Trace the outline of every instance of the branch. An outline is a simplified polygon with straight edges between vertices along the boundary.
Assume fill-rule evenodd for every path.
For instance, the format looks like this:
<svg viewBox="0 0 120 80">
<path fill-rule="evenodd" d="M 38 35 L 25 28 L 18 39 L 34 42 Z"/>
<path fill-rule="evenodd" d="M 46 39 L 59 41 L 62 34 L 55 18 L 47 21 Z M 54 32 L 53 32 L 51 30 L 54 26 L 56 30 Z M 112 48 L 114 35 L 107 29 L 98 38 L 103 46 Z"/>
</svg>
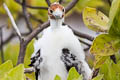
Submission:
<svg viewBox="0 0 120 80">
<path fill-rule="evenodd" d="M 90 48 L 89 46 L 88 48 L 84 48 L 84 51 L 88 51 Z"/>
<path fill-rule="evenodd" d="M 48 5 L 49 7 L 51 4 L 50 0 L 46 0 L 46 2 Z"/>
<path fill-rule="evenodd" d="M 49 21 L 48 21 L 44 23 L 39 27 L 37 28 L 29 35 L 28 36 L 25 41 L 26 41 L 26 44 L 28 44 L 33 38 L 37 36 L 37 34 L 38 34 L 42 31 L 49 26 L 50 22 L 49 24 Z"/>
<path fill-rule="evenodd" d="M 9 42 L 15 37 L 17 36 L 14 33 L 11 33 L 8 38 L 3 41 L 3 47 L 5 45 Z M 31 33 L 30 32 L 27 32 L 27 33 L 21 33 L 23 36 L 26 36 Z M 0 49 L 1 49 L 1 46 L 0 46 Z M 0 44 L 1 45 L 1 44 Z"/>
<path fill-rule="evenodd" d="M 34 20 L 40 23 L 44 23 L 41 19 L 37 19 L 36 17 L 29 13 L 30 17 Z"/>
<path fill-rule="evenodd" d="M 27 9 L 28 8 L 35 9 L 43 9 L 48 10 L 48 7 L 43 7 L 35 6 L 31 6 L 26 4 Z M 23 4 L 19 1 L 15 0 L 15 2 L 16 2 L 21 5 Z"/>
<path fill-rule="evenodd" d="M 91 41 L 95 40 L 93 39 L 95 38 L 87 34 L 82 33 L 78 31 L 77 31 L 69 25 L 67 24 L 69 28 L 71 28 L 73 30 L 74 34 L 78 36 L 89 40 Z M 66 23 L 62 23 L 65 25 L 66 25 Z"/>
<path fill-rule="evenodd" d="M 64 0 L 59 0 L 60 5 L 63 1 Z"/>
<path fill-rule="evenodd" d="M 79 39 L 80 42 L 88 46 L 89 47 L 92 45 L 84 41 Z"/>
<path fill-rule="evenodd" d="M 2 64 L 4 61 L 4 57 L 3 44 L 3 36 L 2 32 L 3 34 L 2 30 L 2 26 L 0 29 L 0 33 L 1 43 L 0 48 L 1 46 L 1 58 Z"/>
<path fill-rule="evenodd" d="M 107 0 L 110 6 L 111 6 L 111 1 L 109 0 Z"/>
<path fill-rule="evenodd" d="M 75 35 L 77 35 L 78 36 L 89 40 L 91 41 L 95 40 L 93 39 L 95 38 L 87 34 L 82 33 L 77 31 L 71 27 L 70 27 L 73 31 Z"/>
<path fill-rule="evenodd" d="M 21 33 L 20 32 L 14 20 L 12 15 L 11 14 L 11 13 L 8 8 L 6 4 L 4 3 L 3 2 L 3 6 L 9 17 L 13 26 L 13 27 L 15 30 L 20 40 L 21 39 L 22 39 Z"/>
<path fill-rule="evenodd" d="M 111 55 L 110 58 L 115 64 L 117 64 L 116 57 L 115 55 Z"/>
<path fill-rule="evenodd" d="M 24 73 L 30 73 L 34 72 L 34 68 L 32 67 L 30 68 L 25 68 Z"/>
<path fill-rule="evenodd" d="M 97 76 L 99 72 L 99 68 L 94 70 L 93 69 L 92 79 Z"/>
<path fill-rule="evenodd" d="M 66 13 L 72 9 L 76 4 L 79 0 L 72 0 L 65 9 L 66 12 L 64 13 Z"/>
<path fill-rule="evenodd" d="M 27 13 L 26 6 L 26 0 L 23 0 L 22 7 L 24 17 L 28 28 L 31 33 L 32 31 L 32 24 L 30 22 L 29 18 L 29 14 Z"/>
</svg>

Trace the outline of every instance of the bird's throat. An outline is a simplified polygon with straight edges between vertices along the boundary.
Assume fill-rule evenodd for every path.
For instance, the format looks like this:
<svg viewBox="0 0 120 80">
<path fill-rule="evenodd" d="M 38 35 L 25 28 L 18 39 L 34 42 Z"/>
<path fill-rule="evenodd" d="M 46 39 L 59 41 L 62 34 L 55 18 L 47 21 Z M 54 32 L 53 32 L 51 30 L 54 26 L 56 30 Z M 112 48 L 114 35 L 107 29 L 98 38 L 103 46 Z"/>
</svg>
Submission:
<svg viewBox="0 0 120 80">
<path fill-rule="evenodd" d="M 54 29 L 59 28 L 61 27 L 63 22 L 64 22 L 64 21 L 63 17 L 62 19 L 50 19 L 50 27 Z"/>
</svg>

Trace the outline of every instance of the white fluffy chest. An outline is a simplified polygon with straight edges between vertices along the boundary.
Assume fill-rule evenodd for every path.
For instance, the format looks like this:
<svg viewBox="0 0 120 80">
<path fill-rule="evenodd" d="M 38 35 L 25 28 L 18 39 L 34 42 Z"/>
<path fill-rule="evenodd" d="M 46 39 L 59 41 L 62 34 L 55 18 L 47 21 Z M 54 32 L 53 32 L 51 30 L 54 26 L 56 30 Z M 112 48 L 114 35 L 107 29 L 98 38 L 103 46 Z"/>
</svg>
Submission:
<svg viewBox="0 0 120 80">
<path fill-rule="evenodd" d="M 53 31 L 50 30 L 46 32 L 44 32 L 44 34 L 40 40 L 41 54 L 42 59 L 43 57 L 43 61 L 40 67 L 41 69 L 41 76 L 44 75 L 42 76 L 46 76 L 42 78 L 45 78 L 47 76 L 49 77 L 49 79 L 53 80 L 53 78 L 54 78 L 56 74 L 62 77 L 63 79 L 61 80 L 65 80 L 67 76 L 67 71 L 65 65 L 62 61 L 61 58 L 62 54 L 62 50 L 64 47 L 65 49 L 68 44 L 69 35 L 68 37 L 67 35 L 68 33 L 62 29 L 55 29 L 57 30 Z M 43 79 L 41 80 L 46 80 L 44 79 Z"/>
</svg>

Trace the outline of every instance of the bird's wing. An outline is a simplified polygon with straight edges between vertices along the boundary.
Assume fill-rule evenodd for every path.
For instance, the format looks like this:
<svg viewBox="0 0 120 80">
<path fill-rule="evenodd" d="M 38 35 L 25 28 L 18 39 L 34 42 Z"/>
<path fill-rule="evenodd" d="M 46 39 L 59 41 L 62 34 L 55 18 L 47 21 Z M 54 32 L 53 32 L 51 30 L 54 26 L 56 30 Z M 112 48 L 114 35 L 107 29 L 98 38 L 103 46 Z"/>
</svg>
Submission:
<svg viewBox="0 0 120 80">
<path fill-rule="evenodd" d="M 38 80 L 38 76 L 40 75 L 40 70 L 39 66 L 43 59 L 42 58 L 40 53 L 40 49 L 36 52 L 38 53 L 34 53 L 35 55 L 31 57 L 31 64 L 28 65 L 35 68 L 35 72 L 36 80 Z"/>
<path fill-rule="evenodd" d="M 73 33 L 72 30 L 70 30 L 66 33 L 69 33 L 67 35 L 67 39 L 69 36 L 69 40 L 67 44 L 67 48 L 66 46 L 65 48 L 69 49 L 64 52 L 62 52 L 68 55 L 64 55 L 64 54 L 62 55 L 67 57 L 64 57 L 64 61 L 67 61 L 65 63 L 68 67 L 70 64 L 70 68 L 72 66 L 76 67 L 76 69 L 77 69 L 79 73 L 83 74 L 84 78 L 88 80 L 88 79 L 91 75 L 92 72 L 87 63 L 85 60 L 85 55 L 82 47 L 81 44 L 78 39 Z M 75 61 L 74 58 L 70 58 L 74 56 L 75 57 Z M 69 55 L 67 54 L 69 51 Z"/>
<path fill-rule="evenodd" d="M 68 71 L 69 71 L 71 67 L 75 67 L 76 69 L 79 73 L 80 75 L 81 73 L 81 66 L 80 68 L 81 64 L 81 63 L 73 53 L 72 55 L 72 52 L 67 48 L 63 48 L 62 50 L 62 54 L 61 59 L 64 63 L 67 70 Z"/>
</svg>

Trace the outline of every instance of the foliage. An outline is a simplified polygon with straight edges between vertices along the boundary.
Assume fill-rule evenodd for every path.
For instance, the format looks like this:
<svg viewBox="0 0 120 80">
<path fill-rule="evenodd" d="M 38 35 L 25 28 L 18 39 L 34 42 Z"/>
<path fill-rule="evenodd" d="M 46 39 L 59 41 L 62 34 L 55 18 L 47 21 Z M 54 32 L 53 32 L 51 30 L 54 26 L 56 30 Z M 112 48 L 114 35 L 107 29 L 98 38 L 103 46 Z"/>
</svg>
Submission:
<svg viewBox="0 0 120 80">
<path fill-rule="evenodd" d="M 117 66 L 120 66 L 120 60 L 117 60 L 117 64 L 113 63 L 112 59 L 111 61 L 109 57 L 109 56 L 113 55 L 117 55 L 117 59 L 119 57 L 120 59 L 120 56 L 118 56 L 120 48 L 120 22 L 119 24 L 120 20 L 120 0 L 113 0 L 112 5 L 110 9 L 109 16 L 109 21 L 105 20 L 104 22 L 105 22 L 104 24 L 108 26 L 107 27 L 106 30 L 107 28 L 108 33 L 104 34 L 101 34 L 97 36 L 94 40 L 90 50 L 91 53 L 95 55 L 94 68 L 100 68 L 100 70 L 99 74 L 104 74 L 104 75 L 103 79 L 106 80 L 119 80 L 120 78 L 120 67 Z M 98 26 L 99 25 L 101 25 L 101 23 L 104 23 L 99 21 L 101 20 L 97 20 L 98 17 L 95 17 L 97 15 L 92 11 L 87 14 L 89 15 L 86 15 L 86 13 L 89 9 L 93 10 L 97 10 L 96 9 L 90 8 L 86 7 L 83 13 L 83 16 L 84 22 L 88 28 L 89 28 L 96 31 L 102 31 L 93 26 L 89 26 L 89 21 L 85 20 L 86 18 L 90 16 L 91 18 L 90 14 L 91 15 L 95 16 L 92 19 L 95 23 L 92 24 L 96 24 L 97 21 Z M 103 25 L 101 29 L 104 31 L 104 28 Z M 105 15 L 101 15 L 101 17 L 105 17 Z"/>
<path fill-rule="evenodd" d="M 105 32 L 109 29 L 108 28 L 107 24 L 109 20 L 108 17 L 101 12 L 97 10 L 94 8 L 86 7 L 83 12 L 83 16 L 84 24 L 85 22 L 86 26 L 89 26 L 87 27 L 95 31 L 100 32 Z"/>
<path fill-rule="evenodd" d="M 75 7 L 75 8 L 72 9 L 67 15 L 71 14 L 74 10 L 75 11 L 82 13 L 81 12 L 85 6 L 98 7 L 102 7 L 100 6 L 106 7 L 102 9 L 104 9 L 109 6 L 107 5 L 106 4 L 103 0 L 79 0 L 79 1 Z M 21 17 L 22 9 L 21 5 L 20 5 L 13 0 L 5 0 L 5 2 L 12 13 L 13 16 L 16 21 L 19 17 L 20 15 Z M 48 17 L 47 14 L 47 10 L 41 9 L 33 9 L 27 8 L 28 13 L 32 14 L 33 16 L 39 19 L 42 19 L 42 21 L 47 21 Z M 44 0 L 26 0 L 26 2 L 28 5 L 35 6 L 40 6 L 47 7 L 46 1 Z M 33 22 L 33 27 L 36 27 L 37 24 L 40 24 L 36 21 L 33 21 L 31 17 L 30 17 L 32 24 Z M 71 0 L 66 0 L 62 5 L 66 6 L 70 1 L 71 3 Z M 6 14 L 3 8 L 1 6 L 0 11 L 1 14 Z M 8 19 L 8 25 L 10 28 L 11 25 L 10 21 Z M 56 1 L 57 0 L 50 0 L 52 3 Z M 4 0 L 0 0 L 0 5 L 1 3 L 2 5 L 1 1 L 2 1 Z M 19 0 L 21 1 L 23 0 Z M 97 4 L 94 4 L 95 3 Z"/>
<path fill-rule="evenodd" d="M 17 80 L 25 80 L 24 71 L 24 65 L 22 64 L 19 65 L 14 68 L 13 67 L 12 61 L 8 60 L 10 61 L 6 61 L 4 64 L 0 65 L 0 80 L 16 80 L 17 77 Z"/>
<path fill-rule="evenodd" d="M 87 27 L 95 31 L 100 32 L 98 31 L 104 32 L 108 31 L 108 33 L 97 36 L 95 40 L 94 40 L 90 50 L 91 53 L 95 55 L 94 69 L 95 68 L 100 68 L 100 71 L 98 76 L 91 80 L 102 80 L 103 77 L 104 79 L 105 80 L 119 80 L 120 78 L 120 63 L 119 59 L 117 64 L 114 64 L 108 57 L 114 54 L 117 55 L 118 51 L 120 48 L 120 6 L 120 0 L 113 0 L 109 15 L 109 20 L 108 17 L 106 15 L 99 11 L 94 8 L 89 8 L 91 7 L 106 6 L 109 8 L 107 4 L 101 0 L 79 0 L 79 1 L 75 7 L 75 8 L 71 10 L 71 11 L 68 15 L 72 12 L 76 10 L 77 12 L 81 12 L 85 6 L 84 12 L 83 13 L 83 20 Z M 18 65 L 17 67 L 13 67 L 16 65 L 19 52 L 19 46 L 18 44 L 10 45 L 12 44 L 7 45 L 6 49 L 5 50 L 5 60 L 6 62 L 0 65 L 0 80 L 16 80 L 16 76 L 17 78 L 17 80 L 25 80 L 25 77 L 27 77 L 31 79 L 31 80 L 35 80 L 35 76 L 34 73 L 30 74 L 24 74 L 24 65 L 26 69 L 28 66 L 29 68 L 28 64 L 30 63 L 30 57 L 33 51 L 33 44 L 34 40 L 32 41 L 31 41 L 27 47 L 24 64 Z M 8 6 L 14 17 L 16 19 L 19 17 L 22 12 L 22 7 L 13 0 L 5 0 L 5 2 Z M 41 19 L 44 21 L 48 20 L 47 19 L 47 10 L 36 10 L 27 8 L 28 12 L 29 13 L 30 13 L 39 19 Z M 83 79 L 82 75 L 79 75 L 75 69 L 74 67 L 70 69 L 67 80 L 81 80 Z M 29 5 L 36 6 L 43 6 L 47 7 L 45 0 L 27 0 L 27 4 Z M 0 0 L 0 14 L 5 14 L 5 12 L 3 8 L 1 7 L 3 3 L 3 0 Z M 65 6 L 72 0 L 66 0 L 63 5 Z M 55 80 L 61 80 L 60 76 L 58 75 L 56 75 Z M 35 24 L 37 22 L 31 20 L 33 24 L 34 23 Z M 51 0 L 53 2 L 57 0 Z M 86 6 L 90 6 L 88 7 L 87 8 Z M 92 21 L 92 26 L 91 24 Z"/>
<path fill-rule="evenodd" d="M 56 75 L 54 80 L 61 80 L 60 76 Z"/>
<path fill-rule="evenodd" d="M 16 80 L 17 77 L 17 80 L 26 80 L 26 77 L 24 73 L 24 66 L 25 65 L 21 64 L 15 67 L 14 68 L 11 60 L 9 60 L 4 63 L 0 65 L 0 80 Z M 83 80 L 83 79 L 82 75 L 79 75 L 79 74 L 74 67 L 72 68 L 71 68 L 68 74 L 68 76 L 67 80 Z M 103 75 L 98 75 L 100 76 L 95 77 L 93 80 L 102 80 Z M 61 80 L 60 76 L 56 75 L 55 79 L 53 80 Z M 33 78 L 32 80 L 34 80 Z"/>
<path fill-rule="evenodd" d="M 4 77 L 6 73 L 12 69 L 13 67 L 12 61 L 8 60 L 10 61 L 6 61 L 4 64 L 0 65 L 0 78 Z"/>
<path fill-rule="evenodd" d="M 108 58 L 105 62 L 100 68 L 100 74 L 104 74 L 104 78 L 103 76 L 104 80 L 119 80 L 120 78 L 120 66 L 119 68 L 120 64 L 120 61 L 116 62 L 118 63 L 116 65 L 112 60 Z M 119 57 L 120 57 L 120 56 L 119 55 Z"/>
<path fill-rule="evenodd" d="M 17 62 L 19 51 L 19 45 L 18 44 L 14 44 L 13 46 L 13 44 L 9 44 L 6 48 L 4 54 L 5 61 L 10 60 L 11 60 L 14 66 L 18 63 Z"/>
<path fill-rule="evenodd" d="M 83 76 L 78 73 L 75 68 L 76 67 L 72 67 L 69 71 L 68 75 L 67 80 L 83 80 Z M 93 80 L 102 80 L 103 76 L 104 75 L 98 75 L 98 76 L 92 79 Z M 53 80 L 61 80 L 60 76 L 56 75 L 55 79 Z"/>
<path fill-rule="evenodd" d="M 67 80 L 82 80 L 82 76 L 80 75 L 79 74 L 74 67 L 70 69 Z"/>
<path fill-rule="evenodd" d="M 94 67 L 97 68 L 99 68 L 105 61 L 108 57 L 109 56 L 114 54 L 117 53 L 120 48 L 120 41 L 119 32 L 120 28 L 118 27 L 120 27 L 119 23 L 120 19 L 119 16 L 120 18 L 120 0 L 113 0 L 113 1 L 110 11 L 110 15 L 108 16 L 110 16 L 109 20 L 110 18 L 109 22 L 107 22 L 106 21 L 105 26 L 107 23 L 108 27 L 108 29 L 107 27 L 109 33 L 107 34 L 102 34 L 96 37 L 95 40 L 94 40 L 90 50 L 91 53 L 95 55 L 95 63 Z M 100 25 L 102 25 L 98 23 L 100 21 L 96 20 L 96 18 L 91 18 L 95 21 Z M 87 17 L 87 15 L 85 16 L 84 14 L 83 18 L 84 20 L 84 17 Z M 87 25 L 85 21 L 85 23 L 89 28 L 88 23 Z M 97 14 L 93 14 L 91 11 L 91 14 L 95 15 Z M 103 30 L 104 32 L 104 28 L 100 28 Z M 86 11 L 85 9 L 83 13 L 85 14 L 85 10 Z M 103 17 L 104 17 L 104 15 L 100 15 Z M 91 27 L 94 28 L 94 26 Z M 109 26 L 108 24 L 109 23 Z"/>
<path fill-rule="evenodd" d="M 113 2 L 110 10 L 109 17 L 110 18 L 109 25 L 110 29 L 109 30 L 109 34 L 111 35 L 118 36 L 119 38 L 120 34 L 120 0 L 113 0 Z"/>
</svg>

